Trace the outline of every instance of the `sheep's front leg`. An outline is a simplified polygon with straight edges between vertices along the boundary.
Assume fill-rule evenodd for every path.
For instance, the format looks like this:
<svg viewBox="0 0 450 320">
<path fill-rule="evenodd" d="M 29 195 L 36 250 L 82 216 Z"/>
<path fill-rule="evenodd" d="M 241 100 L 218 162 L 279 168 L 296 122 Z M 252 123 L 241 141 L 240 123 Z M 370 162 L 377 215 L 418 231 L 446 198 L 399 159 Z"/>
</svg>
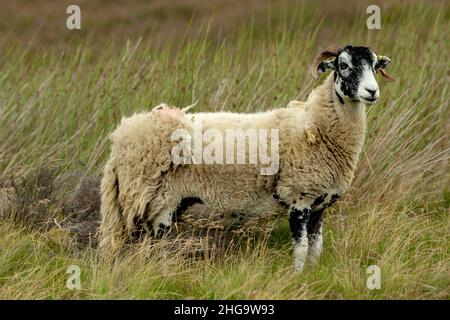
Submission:
<svg viewBox="0 0 450 320">
<path fill-rule="evenodd" d="M 289 219 L 290 229 L 292 237 L 293 247 L 293 259 L 294 267 L 297 272 L 302 272 L 304 267 L 305 262 L 308 252 L 308 245 L 307 226 L 310 216 L 311 208 L 300 208 L 292 207 L 290 210 L 290 215 Z"/>
<path fill-rule="evenodd" d="M 314 264 L 320 256 L 322 249 L 323 240 L 322 233 L 322 219 L 324 211 L 322 207 L 321 209 L 312 211 L 310 218 L 307 225 L 308 241 L 309 242 L 308 261 L 310 264 Z"/>
</svg>

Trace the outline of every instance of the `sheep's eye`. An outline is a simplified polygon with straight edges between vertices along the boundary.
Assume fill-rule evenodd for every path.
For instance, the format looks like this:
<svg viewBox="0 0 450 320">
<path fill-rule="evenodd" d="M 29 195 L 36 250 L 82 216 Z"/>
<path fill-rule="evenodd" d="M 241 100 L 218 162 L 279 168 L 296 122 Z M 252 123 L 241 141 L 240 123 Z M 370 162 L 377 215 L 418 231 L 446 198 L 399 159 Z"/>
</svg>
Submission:
<svg viewBox="0 0 450 320">
<path fill-rule="evenodd" d="M 339 65 L 340 69 L 343 70 L 347 69 L 348 68 L 348 64 L 347 64 L 343 62 L 342 61 Z"/>
</svg>

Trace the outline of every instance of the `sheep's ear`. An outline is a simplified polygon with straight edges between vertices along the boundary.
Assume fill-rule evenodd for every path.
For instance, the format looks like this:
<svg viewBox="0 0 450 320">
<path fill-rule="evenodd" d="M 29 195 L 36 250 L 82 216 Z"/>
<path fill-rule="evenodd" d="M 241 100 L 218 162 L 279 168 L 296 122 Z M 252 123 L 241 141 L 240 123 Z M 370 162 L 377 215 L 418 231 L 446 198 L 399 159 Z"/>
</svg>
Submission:
<svg viewBox="0 0 450 320">
<path fill-rule="evenodd" d="M 375 66 L 376 71 L 377 70 L 380 69 L 385 69 L 390 64 L 391 60 L 389 57 L 385 56 L 378 55 L 377 58 L 377 62 Z"/>
<path fill-rule="evenodd" d="M 335 69 L 334 64 L 334 59 L 331 60 L 323 61 L 322 61 L 317 68 L 317 75 L 319 75 L 331 69 Z"/>
<path fill-rule="evenodd" d="M 380 56 L 379 54 L 378 59 L 378 60 L 375 66 L 375 70 L 381 74 L 386 81 L 394 81 L 395 79 L 391 77 L 386 73 L 385 68 L 388 67 L 391 61 L 391 59 L 385 56 Z"/>
<path fill-rule="evenodd" d="M 317 79 L 319 75 L 329 69 L 334 69 L 334 59 L 330 61 L 325 61 L 326 59 L 333 58 L 337 57 L 339 52 L 342 49 L 338 48 L 330 48 L 319 53 L 315 58 L 313 63 L 311 67 L 311 73 L 314 79 Z"/>
</svg>

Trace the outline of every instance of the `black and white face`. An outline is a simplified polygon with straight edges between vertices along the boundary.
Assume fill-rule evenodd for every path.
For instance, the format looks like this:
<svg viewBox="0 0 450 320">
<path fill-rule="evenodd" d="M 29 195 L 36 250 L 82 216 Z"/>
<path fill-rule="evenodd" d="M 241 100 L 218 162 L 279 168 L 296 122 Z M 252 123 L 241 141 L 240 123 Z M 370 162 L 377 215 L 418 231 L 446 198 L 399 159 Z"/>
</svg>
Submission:
<svg viewBox="0 0 450 320">
<path fill-rule="evenodd" d="M 365 104 L 374 104 L 378 99 L 380 94 L 378 84 L 375 78 L 375 74 L 378 70 L 386 68 L 390 62 L 390 59 L 384 56 L 379 58 L 369 47 L 359 47 L 347 46 L 337 52 L 337 57 L 330 61 L 323 61 L 319 67 L 319 71 L 324 71 L 327 69 L 335 69 L 334 77 L 336 93 L 342 98 L 347 97 L 350 101 L 357 102 L 361 102 Z"/>
<path fill-rule="evenodd" d="M 338 94 L 348 97 L 352 101 L 360 101 L 366 104 L 372 104 L 376 102 L 379 97 L 379 87 L 375 77 L 375 69 L 377 61 L 377 56 L 369 48 L 363 47 L 345 47 L 334 62 L 335 71 L 335 88 Z"/>
</svg>

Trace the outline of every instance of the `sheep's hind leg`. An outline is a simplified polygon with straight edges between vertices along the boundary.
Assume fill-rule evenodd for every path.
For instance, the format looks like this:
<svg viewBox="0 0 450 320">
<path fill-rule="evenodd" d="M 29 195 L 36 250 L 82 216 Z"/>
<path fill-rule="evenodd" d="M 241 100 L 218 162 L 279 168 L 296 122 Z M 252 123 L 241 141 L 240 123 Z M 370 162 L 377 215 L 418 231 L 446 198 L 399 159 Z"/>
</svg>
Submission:
<svg viewBox="0 0 450 320">
<path fill-rule="evenodd" d="M 157 238 L 161 238 L 165 235 L 170 233 L 172 229 L 172 221 L 174 213 L 176 212 L 177 206 L 167 206 L 161 213 L 156 216 L 152 222 L 152 235 L 156 237 Z"/>
<path fill-rule="evenodd" d="M 323 238 L 322 235 L 322 219 L 324 211 L 322 207 L 321 209 L 313 211 L 307 224 L 307 228 L 309 247 L 307 259 L 309 264 L 313 264 L 317 261 L 320 256 L 322 249 Z"/>
<path fill-rule="evenodd" d="M 308 251 L 307 222 L 308 223 L 310 216 L 311 209 L 308 207 L 299 208 L 293 207 L 290 210 L 290 214 L 289 221 L 292 238 L 293 246 L 293 257 L 294 267 L 297 272 L 302 272 L 304 267 L 305 261 L 307 257 Z"/>
</svg>

